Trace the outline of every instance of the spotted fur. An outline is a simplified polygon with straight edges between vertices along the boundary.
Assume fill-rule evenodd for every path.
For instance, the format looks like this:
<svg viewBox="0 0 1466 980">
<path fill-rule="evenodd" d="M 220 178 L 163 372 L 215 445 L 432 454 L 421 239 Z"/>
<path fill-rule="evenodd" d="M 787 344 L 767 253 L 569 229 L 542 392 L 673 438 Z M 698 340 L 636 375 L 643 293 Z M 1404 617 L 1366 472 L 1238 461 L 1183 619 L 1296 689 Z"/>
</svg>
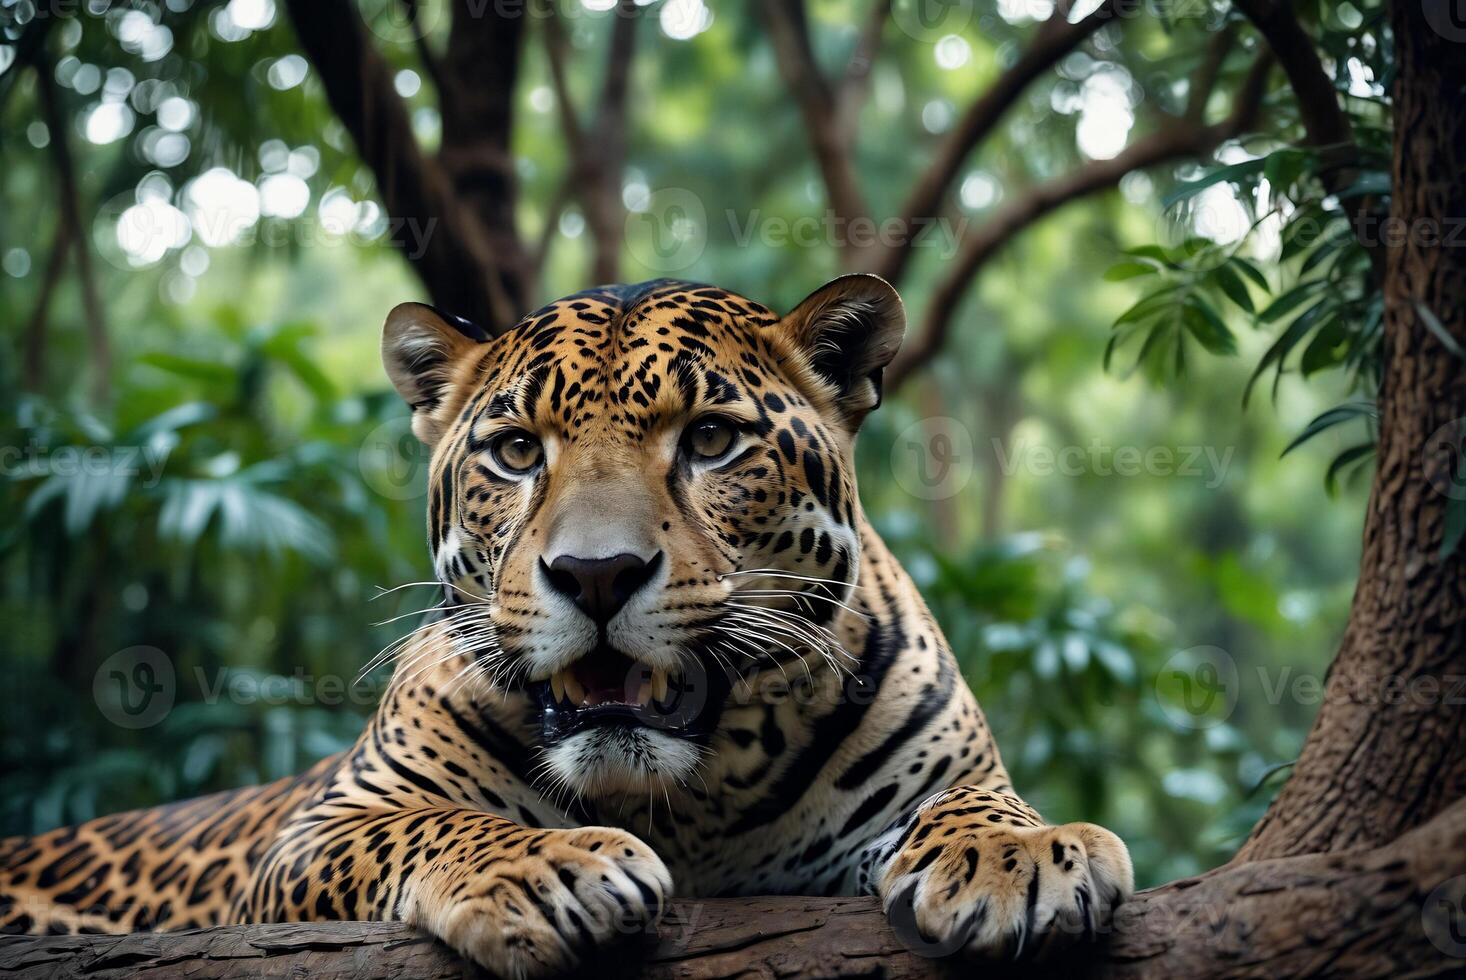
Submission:
<svg viewBox="0 0 1466 980">
<path fill-rule="evenodd" d="M 418 305 L 394 310 L 383 341 L 386 369 L 412 408 L 414 431 L 433 448 L 428 536 L 443 601 L 440 615 L 404 643 L 385 697 L 354 748 L 291 780 L 0 843 L 0 919 L 8 930 L 117 932 L 245 921 L 396 919 L 417 923 L 502 976 L 550 975 L 582 962 L 588 951 L 656 921 L 670 895 L 878 894 L 903 938 L 938 953 L 1040 954 L 1094 934 L 1132 887 L 1129 855 L 1114 834 L 1089 824 L 1049 826 L 1015 794 L 983 717 L 918 592 L 865 518 L 856 493 L 852 443 L 905 326 L 899 299 L 879 278 L 836 279 L 784 317 L 723 289 L 668 280 L 592 290 L 553 303 L 497 337 Z M 638 669 L 672 672 L 697 724 L 591 724 L 557 735 L 547 677 L 581 667 L 602 648 L 616 650 Z M 556 582 L 553 559 L 645 558 L 633 593 L 605 622 L 586 614 Z M 716 416 L 738 432 L 720 459 L 689 458 L 682 439 L 695 420 Z M 506 473 L 496 449 L 507 430 L 531 433 L 544 459 L 534 471 Z"/>
</svg>

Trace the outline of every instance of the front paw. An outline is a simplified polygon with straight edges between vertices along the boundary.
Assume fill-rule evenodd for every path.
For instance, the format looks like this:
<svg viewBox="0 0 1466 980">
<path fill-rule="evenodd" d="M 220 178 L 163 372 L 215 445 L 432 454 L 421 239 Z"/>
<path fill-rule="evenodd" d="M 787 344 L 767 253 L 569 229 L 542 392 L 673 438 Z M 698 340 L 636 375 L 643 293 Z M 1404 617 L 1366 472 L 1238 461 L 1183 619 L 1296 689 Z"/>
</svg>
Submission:
<svg viewBox="0 0 1466 980">
<path fill-rule="evenodd" d="M 1133 889 L 1133 874 L 1127 849 L 1116 835 L 1090 823 L 1044 826 L 1022 820 L 990 821 L 990 814 L 1004 812 L 1001 799 L 980 793 L 951 800 L 944 798 L 915 817 L 915 824 L 880 876 L 877 888 L 892 926 L 913 949 L 933 955 L 965 954 L 992 958 L 1047 957 L 1106 928 L 1115 905 L 1127 898 Z"/>
<path fill-rule="evenodd" d="M 662 916 L 672 892 L 672 879 L 665 865 L 649 847 L 628 832 L 599 826 L 570 830 L 526 831 L 521 839 L 501 842 L 506 854 L 491 854 L 496 845 L 487 844 L 477 873 L 468 874 L 446 899 L 437 915 L 426 909 L 421 923 L 460 952 L 499 976 L 516 980 L 561 974 L 583 964 L 594 950 L 648 930 Z"/>
</svg>

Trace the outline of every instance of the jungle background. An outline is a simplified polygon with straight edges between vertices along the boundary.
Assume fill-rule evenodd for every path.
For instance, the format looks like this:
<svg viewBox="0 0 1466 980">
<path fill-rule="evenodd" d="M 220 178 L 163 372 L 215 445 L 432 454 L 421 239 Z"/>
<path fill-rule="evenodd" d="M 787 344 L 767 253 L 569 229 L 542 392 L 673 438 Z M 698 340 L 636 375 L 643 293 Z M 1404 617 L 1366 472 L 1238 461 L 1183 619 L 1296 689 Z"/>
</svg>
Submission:
<svg viewBox="0 0 1466 980">
<path fill-rule="evenodd" d="M 6 335 L 0 367 L 0 654 L 8 695 L 0 737 L 0 835 L 37 831 L 109 812 L 290 774 L 352 741 L 381 681 L 357 674 L 433 600 L 424 580 L 425 458 L 377 361 L 380 324 L 396 302 L 429 297 L 410 260 L 435 232 L 393 217 L 285 7 L 274 0 L 0 1 L 0 328 Z M 1199 152 L 1135 168 L 1013 229 L 971 275 L 931 356 L 906 364 L 858 442 L 864 506 L 926 594 L 993 726 L 1016 785 L 1051 819 L 1102 822 L 1130 843 L 1142 886 L 1209 869 L 1235 852 L 1297 756 L 1350 608 L 1367 480 L 1374 333 L 1363 250 L 1333 230 L 1341 204 L 1381 190 L 1362 167 L 1341 192 L 1308 152 L 1280 72 L 1243 128 Z M 788 28 L 772 4 L 549 0 L 528 6 L 513 93 L 512 166 L 533 304 L 585 287 L 610 267 L 627 282 L 664 275 L 716 282 L 782 309 L 859 260 L 832 213 L 829 173 L 810 152 L 809 90 L 789 69 Z M 1224 118 L 1259 45 L 1229 3 L 1140 3 L 1045 65 L 958 169 L 899 282 L 918 333 L 969 236 L 1051 179 L 1117 158 L 1180 110 Z M 969 105 L 1012 67 L 1055 16 L 1072 24 L 1087 12 L 1042 0 L 950 1 L 931 13 L 897 1 L 879 26 L 879 57 L 851 61 L 863 91 L 849 157 L 872 212 L 895 212 Z M 357 6 L 418 144 L 429 152 L 445 138 L 437 81 L 449 28 L 442 4 L 362 0 Z M 1387 128 L 1388 39 L 1371 4 L 1298 5 L 1363 146 Z M 869 35 L 871 3 L 813 0 L 796 24 L 810 64 L 841 66 Z M 168 690 L 163 708 L 134 715 L 112 675 L 144 662 Z M 611 101 L 609 60 L 625 64 L 625 102 Z M 635 14 L 635 48 L 613 48 L 628 12 Z M 586 181 L 614 187 L 611 215 Z M 1190 78 L 1210 76 L 1198 107 Z M 1293 234 L 1306 214 L 1322 232 Z"/>
</svg>

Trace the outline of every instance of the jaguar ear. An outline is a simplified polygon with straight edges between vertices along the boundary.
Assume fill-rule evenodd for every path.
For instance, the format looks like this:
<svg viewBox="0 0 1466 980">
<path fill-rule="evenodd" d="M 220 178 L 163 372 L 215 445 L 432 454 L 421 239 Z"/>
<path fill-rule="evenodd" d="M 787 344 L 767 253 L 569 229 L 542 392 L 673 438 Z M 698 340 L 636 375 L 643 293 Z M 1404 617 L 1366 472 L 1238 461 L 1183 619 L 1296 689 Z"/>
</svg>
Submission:
<svg viewBox="0 0 1466 980">
<path fill-rule="evenodd" d="M 441 437 L 447 420 L 440 418 L 439 409 L 451 394 L 457 368 L 464 362 L 469 353 L 491 338 L 487 332 L 470 322 L 419 303 L 405 303 L 393 308 L 385 323 L 382 342 L 382 358 L 387 374 L 398 392 L 413 410 L 413 432 L 430 447 Z"/>
<path fill-rule="evenodd" d="M 834 402 L 851 431 L 857 429 L 866 415 L 881 404 L 883 370 L 897 354 L 906 324 L 903 304 L 895 289 L 882 278 L 869 274 L 851 274 L 835 279 L 806 298 L 777 325 L 802 355 L 805 366 L 832 390 Z"/>
</svg>

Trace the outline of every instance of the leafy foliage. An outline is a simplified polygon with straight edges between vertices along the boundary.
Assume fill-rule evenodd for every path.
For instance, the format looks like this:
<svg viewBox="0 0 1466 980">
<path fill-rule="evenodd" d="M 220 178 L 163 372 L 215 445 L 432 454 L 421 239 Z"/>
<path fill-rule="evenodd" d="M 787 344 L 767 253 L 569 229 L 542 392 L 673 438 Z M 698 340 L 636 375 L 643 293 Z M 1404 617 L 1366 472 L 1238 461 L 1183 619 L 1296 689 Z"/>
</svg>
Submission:
<svg viewBox="0 0 1466 980">
<path fill-rule="evenodd" d="M 1379 247 L 1390 193 L 1388 139 L 1379 97 L 1359 95 L 1357 87 L 1381 92 L 1391 72 L 1382 8 L 1376 6 L 1349 26 L 1319 11 L 1321 47 L 1337 56 L 1337 80 L 1358 141 L 1350 148 L 1307 146 L 1297 125 L 1267 139 L 1285 144 L 1268 152 L 1206 171 L 1201 177 L 1182 183 L 1164 197 L 1163 204 L 1183 226 L 1193 216 L 1186 212 L 1205 192 L 1225 188 L 1246 211 L 1251 224 L 1231 243 L 1191 237 L 1172 249 L 1156 243 L 1133 248 L 1106 275 L 1114 282 L 1145 277 L 1143 296 L 1115 321 L 1106 366 L 1117 348 L 1143 336 L 1135 361 L 1157 381 L 1185 374 L 1187 336 L 1209 354 L 1231 356 L 1239 349 L 1228 320 L 1243 319 L 1257 330 L 1275 334 L 1242 390 L 1245 407 L 1257 384 L 1270 376 L 1273 401 L 1286 374 L 1305 379 L 1334 370 L 1346 375 L 1348 390 L 1363 402 L 1343 404 L 1312 419 L 1284 453 L 1335 426 L 1360 420 L 1367 428 L 1363 440 L 1341 451 L 1325 471 L 1325 485 L 1333 494 L 1338 480 L 1372 457 L 1374 437 L 1372 401 L 1380 380 L 1383 303 L 1371 249 Z M 1278 288 L 1272 289 L 1258 262 L 1278 268 Z M 1266 233 L 1276 234 L 1276 241 L 1258 242 Z M 1371 88 L 1363 79 L 1379 79 Z M 1349 180 L 1339 189 L 1341 173 Z"/>
</svg>

